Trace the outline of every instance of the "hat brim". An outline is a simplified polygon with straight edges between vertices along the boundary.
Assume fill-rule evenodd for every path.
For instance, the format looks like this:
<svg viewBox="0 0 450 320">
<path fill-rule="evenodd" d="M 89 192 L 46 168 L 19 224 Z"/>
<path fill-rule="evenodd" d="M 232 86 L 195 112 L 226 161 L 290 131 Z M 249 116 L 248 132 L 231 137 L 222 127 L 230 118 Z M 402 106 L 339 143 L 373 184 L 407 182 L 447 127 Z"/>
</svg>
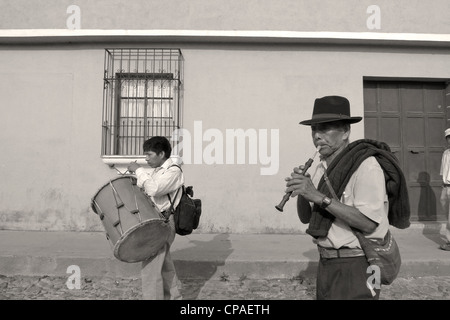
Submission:
<svg viewBox="0 0 450 320">
<path fill-rule="evenodd" d="M 331 118 L 315 118 L 308 120 L 301 121 L 300 124 L 305 125 L 311 125 L 321 123 L 333 122 L 338 121 L 344 121 L 350 124 L 356 123 L 361 121 L 362 119 L 362 117 L 345 117 L 347 118 L 341 117 L 333 117 Z"/>
</svg>

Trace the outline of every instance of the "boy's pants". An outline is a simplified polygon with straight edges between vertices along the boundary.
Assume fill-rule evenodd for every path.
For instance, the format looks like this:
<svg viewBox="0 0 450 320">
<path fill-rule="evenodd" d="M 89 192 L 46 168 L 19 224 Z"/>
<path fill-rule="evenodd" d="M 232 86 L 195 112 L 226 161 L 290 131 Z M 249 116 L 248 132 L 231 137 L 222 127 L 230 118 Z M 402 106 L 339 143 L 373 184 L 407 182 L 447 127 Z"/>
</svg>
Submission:
<svg viewBox="0 0 450 320">
<path fill-rule="evenodd" d="M 171 259 L 170 249 L 175 237 L 175 230 L 173 220 L 173 215 L 171 215 L 169 219 L 171 233 L 167 242 L 158 252 L 156 255 L 142 262 L 141 273 L 142 286 L 143 300 L 181 300 L 181 295 L 178 288 L 178 279 L 172 258 Z"/>
</svg>

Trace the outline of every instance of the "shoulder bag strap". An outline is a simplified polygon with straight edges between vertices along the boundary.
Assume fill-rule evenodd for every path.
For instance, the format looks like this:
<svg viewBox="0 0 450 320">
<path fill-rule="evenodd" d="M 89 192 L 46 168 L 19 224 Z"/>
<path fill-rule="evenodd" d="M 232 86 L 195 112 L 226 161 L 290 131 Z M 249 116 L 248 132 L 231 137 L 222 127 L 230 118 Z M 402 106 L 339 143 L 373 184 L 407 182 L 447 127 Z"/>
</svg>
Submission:
<svg viewBox="0 0 450 320">
<path fill-rule="evenodd" d="M 324 176 L 324 180 L 328 188 L 332 195 L 335 200 L 339 201 L 339 200 L 329 180 L 328 176 L 326 172 L 326 170 L 325 169 Z"/>
<path fill-rule="evenodd" d="M 170 208 L 170 212 L 173 213 L 174 211 L 174 204 L 171 199 L 169 192 L 167 195 L 171 205 Z M 181 186 L 177 191 L 174 198 L 175 200 L 177 196 L 179 191 L 183 186 Z"/>
<path fill-rule="evenodd" d="M 335 200 L 339 201 L 339 200 L 328 178 L 326 171 L 324 173 L 324 179 L 326 184 L 332 195 Z M 357 237 L 360 242 L 363 241 L 365 241 L 365 238 L 359 230 L 355 228 L 351 227 L 350 227 L 351 229 Z"/>
<path fill-rule="evenodd" d="M 171 204 L 170 208 L 170 212 L 172 213 L 174 212 L 174 208 L 173 203 L 171 199 L 169 192 L 167 195 L 169 200 Z M 169 166 L 168 169 L 171 167 L 175 166 L 179 168 L 181 172 L 183 172 L 180 166 L 176 164 L 173 164 Z M 185 187 L 184 186 L 183 184 L 177 191 L 174 198 L 175 200 L 177 196 L 180 189 Z"/>
</svg>

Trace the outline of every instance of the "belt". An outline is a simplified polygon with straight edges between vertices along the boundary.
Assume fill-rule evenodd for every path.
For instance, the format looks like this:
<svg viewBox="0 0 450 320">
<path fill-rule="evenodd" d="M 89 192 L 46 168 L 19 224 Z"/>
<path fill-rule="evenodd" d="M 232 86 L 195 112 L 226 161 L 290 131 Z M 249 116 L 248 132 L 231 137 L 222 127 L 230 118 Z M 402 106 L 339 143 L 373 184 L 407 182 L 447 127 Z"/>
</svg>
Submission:
<svg viewBox="0 0 450 320">
<path fill-rule="evenodd" d="M 343 258 L 352 257 L 365 256 L 364 252 L 362 249 L 356 248 L 348 248 L 344 247 L 339 249 L 326 248 L 319 246 L 318 245 L 318 249 L 321 257 L 329 259 L 330 258 Z"/>
<path fill-rule="evenodd" d="M 450 184 L 445 184 L 444 182 L 443 187 L 450 187 Z"/>
</svg>

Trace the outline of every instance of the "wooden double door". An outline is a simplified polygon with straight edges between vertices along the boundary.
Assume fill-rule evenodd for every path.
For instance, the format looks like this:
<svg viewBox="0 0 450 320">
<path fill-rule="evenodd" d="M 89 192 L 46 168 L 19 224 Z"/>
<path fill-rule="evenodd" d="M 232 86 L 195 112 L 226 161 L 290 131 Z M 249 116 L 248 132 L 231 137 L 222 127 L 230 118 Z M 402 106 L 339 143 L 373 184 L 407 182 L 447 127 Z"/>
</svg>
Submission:
<svg viewBox="0 0 450 320">
<path fill-rule="evenodd" d="M 386 142 L 398 158 L 404 173 L 408 187 L 411 212 L 411 221 L 447 221 L 447 214 L 441 206 L 440 201 L 442 182 L 440 171 L 442 153 L 446 149 L 447 145 L 444 135 L 445 129 L 450 127 L 449 110 L 450 106 L 449 85 L 447 81 L 397 81 L 365 80 L 364 85 L 364 100 L 365 138 L 378 140 Z"/>
</svg>

